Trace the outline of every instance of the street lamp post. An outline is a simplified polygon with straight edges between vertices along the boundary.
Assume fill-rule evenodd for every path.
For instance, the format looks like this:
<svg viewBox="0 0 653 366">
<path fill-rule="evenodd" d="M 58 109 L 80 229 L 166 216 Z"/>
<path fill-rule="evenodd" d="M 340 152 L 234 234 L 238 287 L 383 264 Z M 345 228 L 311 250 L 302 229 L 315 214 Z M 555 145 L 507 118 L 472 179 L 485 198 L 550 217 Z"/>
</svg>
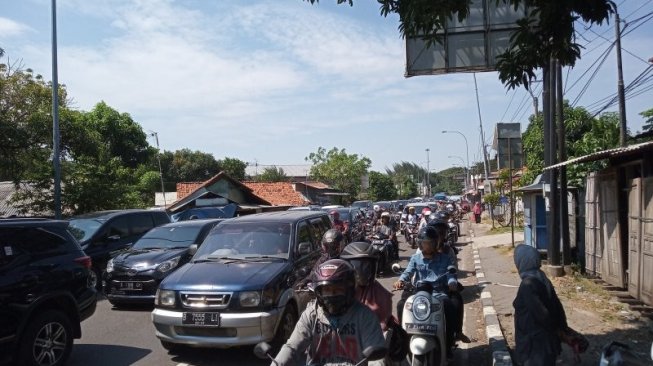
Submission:
<svg viewBox="0 0 653 366">
<path fill-rule="evenodd" d="M 467 187 L 469 182 L 468 181 L 468 170 L 465 166 L 465 162 L 463 158 L 459 156 L 453 155 L 449 155 L 448 158 L 455 158 L 460 159 L 460 160 L 462 163 L 463 169 L 464 167 L 465 176 L 464 181 L 465 179 L 465 187 Z"/>
<path fill-rule="evenodd" d="M 426 148 L 427 160 L 427 172 L 426 170 L 427 178 L 427 194 L 430 198 L 431 194 L 430 179 L 430 170 L 429 163 L 430 165 L 429 157 L 429 153 L 430 149 L 428 148 Z"/>
<path fill-rule="evenodd" d="M 155 140 L 157 148 L 157 157 L 160 175 L 160 180 L 163 198 L 164 204 L 164 209 L 167 205 L 167 202 L 165 196 L 165 192 L 164 183 L 163 179 L 161 162 L 160 157 L 160 150 L 159 146 L 158 133 L 154 131 L 150 131 L 150 135 L 156 138 L 155 139 Z"/>
<path fill-rule="evenodd" d="M 467 182 L 469 182 L 469 176 L 468 178 L 469 170 L 469 151 L 468 142 L 466 137 L 462 132 L 454 130 L 443 130 L 442 133 L 456 133 L 460 135 L 464 138 L 466 146 L 466 163 L 466 182 L 465 191 L 467 188 Z"/>
</svg>

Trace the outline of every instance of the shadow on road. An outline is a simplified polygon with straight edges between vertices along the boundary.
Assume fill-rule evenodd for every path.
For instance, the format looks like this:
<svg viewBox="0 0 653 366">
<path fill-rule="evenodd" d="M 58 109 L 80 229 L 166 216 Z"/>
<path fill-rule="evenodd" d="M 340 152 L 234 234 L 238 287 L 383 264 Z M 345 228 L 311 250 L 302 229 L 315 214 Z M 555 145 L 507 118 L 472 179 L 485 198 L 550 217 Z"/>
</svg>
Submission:
<svg viewBox="0 0 653 366">
<path fill-rule="evenodd" d="M 95 344 L 75 344 L 73 348 L 74 357 L 68 363 L 69 366 L 79 365 L 110 366 L 123 366 L 132 365 L 145 357 L 153 351 L 149 349 L 117 345 Z"/>
<path fill-rule="evenodd" d="M 253 347 L 239 347 L 224 349 L 189 348 L 183 348 L 177 351 L 170 352 L 171 359 L 176 362 L 189 364 L 195 366 L 215 366 L 213 365 L 230 366 L 257 365 L 269 365 L 271 361 L 258 359 L 253 353 Z"/>
</svg>

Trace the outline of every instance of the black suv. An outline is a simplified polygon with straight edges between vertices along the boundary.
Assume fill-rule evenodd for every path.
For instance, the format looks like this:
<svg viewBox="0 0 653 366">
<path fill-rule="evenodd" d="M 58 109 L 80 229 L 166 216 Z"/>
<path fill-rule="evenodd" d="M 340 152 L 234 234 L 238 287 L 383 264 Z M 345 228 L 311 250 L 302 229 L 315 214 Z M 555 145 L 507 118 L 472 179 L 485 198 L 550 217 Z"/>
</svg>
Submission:
<svg viewBox="0 0 653 366">
<path fill-rule="evenodd" d="M 91 260 L 82 250 L 79 244 L 67 229 L 67 220 L 26 219 L 0 219 L 0 363 L 13 361 L 19 365 L 62 365 L 70 354 L 73 344 L 73 339 L 81 337 L 80 322 L 92 315 L 95 311 L 97 299 L 96 291 L 90 282 Z"/>
<path fill-rule="evenodd" d="M 103 211 L 77 216 L 70 219 L 70 230 L 79 242 L 83 250 L 92 258 L 93 266 L 93 281 L 100 290 L 102 274 L 110 258 L 122 250 L 131 246 L 147 232 L 154 227 L 162 225 L 170 222 L 170 218 L 165 211 L 159 211 L 135 209 L 131 210 L 125 210 Z"/>
<path fill-rule="evenodd" d="M 222 348 L 255 344 L 259 342 L 275 340 L 276 345 L 284 342 L 291 334 L 301 313 L 310 299 L 309 293 L 295 291 L 296 286 L 309 274 L 320 254 L 321 237 L 332 225 L 325 211 L 287 211 L 248 215 L 224 221 L 212 229 L 189 263 L 180 268 L 162 281 L 157 292 L 152 318 L 157 336 L 165 348 L 171 349 L 181 345 Z"/>
</svg>

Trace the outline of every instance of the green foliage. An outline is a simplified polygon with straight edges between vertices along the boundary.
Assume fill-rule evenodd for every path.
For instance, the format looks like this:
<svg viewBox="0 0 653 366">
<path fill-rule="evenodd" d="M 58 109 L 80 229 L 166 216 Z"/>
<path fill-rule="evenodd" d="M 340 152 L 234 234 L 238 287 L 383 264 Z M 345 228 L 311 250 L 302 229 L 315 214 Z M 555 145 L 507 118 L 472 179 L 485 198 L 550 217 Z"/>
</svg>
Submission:
<svg viewBox="0 0 653 366">
<path fill-rule="evenodd" d="M 279 167 L 274 166 L 265 168 L 261 174 L 257 177 L 257 181 L 264 182 L 284 182 L 289 180 L 283 169 Z"/>
<path fill-rule="evenodd" d="M 218 160 L 218 164 L 224 172 L 233 178 L 237 180 L 241 181 L 245 180 L 245 171 L 247 163 L 236 158 L 225 157 L 224 159 Z"/>
<path fill-rule="evenodd" d="M 570 107 L 565 100 L 563 117 L 565 121 L 567 155 L 568 159 L 585 155 L 598 151 L 617 147 L 619 143 L 619 123 L 618 116 L 615 112 L 604 113 L 598 118 L 593 118 L 583 107 Z M 544 147 L 543 124 L 542 115 L 536 118 L 531 116 L 529 125 L 522 137 L 523 149 L 526 156 L 525 162 L 528 170 L 522 177 L 522 185 L 531 184 L 537 175 L 541 173 L 544 167 Z M 601 161 L 588 163 L 568 165 L 567 170 L 568 182 L 569 186 L 584 187 L 584 181 L 588 171 L 593 171 L 601 168 L 605 165 Z"/>
<path fill-rule="evenodd" d="M 432 187 L 432 192 L 445 192 L 451 195 L 456 194 L 460 194 L 463 190 L 463 185 L 465 173 L 465 169 L 462 167 L 452 167 L 441 171 L 437 173 L 435 179 L 431 179 Z"/>
<path fill-rule="evenodd" d="M 402 199 L 414 198 L 419 195 L 417 183 L 426 183 L 426 169 L 414 163 L 403 161 L 402 162 L 393 164 L 392 169 L 386 169 L 386 174 L 391 178 L 398 190 L 398 197 Z M 435 182 L 435 177 L 432 173 L 431 178 L 431 182 Z"/>
<path fill-rule="evenodd" d="M 392 178 L 386 174 L 378 173 L 380 172 L 371 171 L 369 174 L 369 183 L 368 198 L 373 201 L 390 200 L 397 198 L 397 194 Z"/>
<path fill-rule="evenodd" d="M 643 126 L 643 131 L 648 132 L 653 131 L 653 108 L 647 110 L 640 113 L 642 117 L 646 118 L 646 120 Z"/>
<path fill-rule="evenodd" d="M 356 197 L 360 191 L 361 187 L 361 177 L 364 176 L 371 165 L 370 159 L 366 157 L 360 157 L 356 154 L 347 154 L 345 149 L 339 149 L 335 147 L 328 151 L 324 147 L 319 147 L 317 152 L 311 153 L 304 159 L 313 163 L 310 174 L 313 178 L 324 182 L 339 190 L 350 194 L 351 197 Z"/>
</svg>

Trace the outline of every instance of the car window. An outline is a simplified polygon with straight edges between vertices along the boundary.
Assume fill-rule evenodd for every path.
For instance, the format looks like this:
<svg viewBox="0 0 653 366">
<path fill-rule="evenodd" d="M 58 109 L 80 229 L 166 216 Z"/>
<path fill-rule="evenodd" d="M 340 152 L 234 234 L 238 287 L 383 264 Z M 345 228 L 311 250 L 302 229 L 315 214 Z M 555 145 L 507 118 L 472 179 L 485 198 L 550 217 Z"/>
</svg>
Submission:
<svg viewBox="0 0 653 366">
<path fill-rule="evenodd" d="M 129 229 L 130 225 L 129 221 L 129 217 L 125 216 L 121 216 L 116 218 L 110 222 L 107 228 L 105 238 L 114 237 L 118 239 L 123 238 L 129 236 Z"/>
<path fill-rule="evenodd" d="M 291 225 L 287 223 L 273 222 L 236 222 L 230 223 L 224 222 L 212 230 L 201 245 L 195 257 L 197 258 L 231 256 L 249 257 L 254 256 L 273 256 L 281 258 L 287 258 L 290 243 L 291 231 Z"/>
<path fill-rule="evenodd" d="M 56 255 L 65 253 L 69 239 L 54 230 L 43 227 L 28 227 L 26 228 L 9 228 L 3 229 L 0 233 L 0 245 L 8 261 L 11 256 L 18 256 L 22 254 L 31 255 Z"/>
<path fill-rule="evenodd" d="M 296 243 L 299 244 L 305 242 L 311 243 L 311 249 L 315 249 L 317 245 L 314 239 L 314 234 L 310 231 L 308 222 L 303 221 L 299 223 L 297 231 L 297 238 Z"/>
<path fill-rule="evenodd" d="M 322 238 L 326 231 L 330 229 L 330 226 L 326 226 L 321 218 L 311 219 L 310 222 L 311 232 L 314 238 L 313 243 L 314 245 L 314 249 L 318 249 L 321 242 Z"/>
<path fill-rule="evenodd" d="M 170 220 L 168 216 L 165 212 L 153 212 L 152 214 L 154 221 L 154 225 L 156 226 L 160 226 L 170 222 Z"/>
<path fill-rule="evenodd" d="M 132 231 L 130 232 L 134 235 L 141 235 L 147 232 L 154 227 L 154 224 L 151 215 L 148 213 L 137 213 L 128 215 L 131 226 Z"/>
</svg>

